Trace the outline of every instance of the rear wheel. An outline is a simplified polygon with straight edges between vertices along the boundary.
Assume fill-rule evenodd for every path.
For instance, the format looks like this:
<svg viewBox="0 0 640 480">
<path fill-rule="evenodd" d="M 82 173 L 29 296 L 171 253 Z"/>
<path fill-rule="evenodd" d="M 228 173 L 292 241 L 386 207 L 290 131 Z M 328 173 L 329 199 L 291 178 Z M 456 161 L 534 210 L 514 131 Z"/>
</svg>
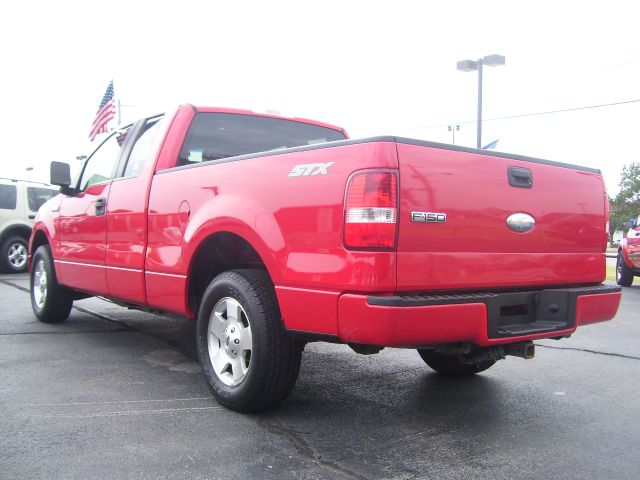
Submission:
<svg viewBox="0 0 640 480">
<path fill-rule="evenodd" d="M 35 252 L 32 261 L 32 268 L 30 274 L 30 286 L 31 302 L 33 310 L 39 321 L 46 323 L 59 323 L 65 321 L 68 317 L 72 308 L 73 298 L 71 291 L 57 282 L 53 261 L 49 246 L 43 245 L 38 248 Z"/>
<path fill-rule="evenodd" d="M 21 273 L 27 271 L 27 254 L 28 250 L 27 241 L 23 238 L 19 236 L 13 236 L 4 241 L 0 247 L 1 265 L 3 271 L 11 273 Z"/>
<path fill-rule="evenodd" d="M 420 350 L 419 348 L 418 352 L 423 361 L 431 368 L 440 374 L 447 376 L 466 376 L 476 374 L 488 369 L 495 364 L 496 360 L 487 360 L 482 362 L 469 364 L 465 363 L 461 360 L 460 355 L 448 355 L 432 350 Z"/>
<path fill-rule="evenodd" d="M 622 252 L 619 252 L 617 256 L 616 273 L 616 282 L 618 285 L 627 287 L 631 286 L 633 281 L 634 275 L 633 271 L 627 267 L 623 257 Z"/>
<path fill-rule="evenodd" d="M 252 412 L 266 409 L 280 403 L 290 392 L 296 381 L 301 361 L 302 343 L 289 335 L 283 327 L 274 288 L 267 273 L 257 270 L 234 270 L 220 274 L 211 282 L 204 295 L 198 315 L 197 336 L 198 357 L 210 389 L 219 403 L 230 409 L 242 412 Z"/>
</svg>

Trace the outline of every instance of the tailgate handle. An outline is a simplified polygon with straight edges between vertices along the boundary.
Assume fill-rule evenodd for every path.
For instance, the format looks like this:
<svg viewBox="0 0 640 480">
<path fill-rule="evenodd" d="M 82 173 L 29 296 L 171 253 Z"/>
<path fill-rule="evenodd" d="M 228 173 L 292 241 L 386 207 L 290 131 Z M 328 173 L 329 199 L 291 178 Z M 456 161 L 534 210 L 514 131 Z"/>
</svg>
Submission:
<svg viewBox="0 0 640 480">
<path fill-rule="evenodd" d="M 508 169 L 508 177 L 509 185 L 514 187 L 521 188 L 531 188 L 533 183 L 532 174 L 528 168 L 511 166 Z"/>
</svg>

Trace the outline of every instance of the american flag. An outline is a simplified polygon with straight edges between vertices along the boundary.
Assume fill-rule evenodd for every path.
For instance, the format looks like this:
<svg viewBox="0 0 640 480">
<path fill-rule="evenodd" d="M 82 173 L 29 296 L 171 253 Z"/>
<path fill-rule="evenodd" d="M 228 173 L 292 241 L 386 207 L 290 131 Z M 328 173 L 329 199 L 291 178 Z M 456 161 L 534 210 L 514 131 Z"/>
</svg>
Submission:
<svg viewBox="0 0 640 480">
<path fill-rule="evenodd" d="M 113 81 L 111 81 L 106 90 L 101 101 L 95 118 L 93 122 L 91 131 L 89 137 L 90 141 L 93 141 L 96 136 L 101 133 L 107 132 L 107 123 L 114 118 L 116 112 L 116 108 L 114 100 L 114 92 Z"/>
<path fill-rule="evenodd" d="M 488 150 L 491 149 L 495 149 L 497 146 L 499 139 L 497 139 L 492 142 L 488 144 L 481 148 L 484 149 Z"/>
</svg>

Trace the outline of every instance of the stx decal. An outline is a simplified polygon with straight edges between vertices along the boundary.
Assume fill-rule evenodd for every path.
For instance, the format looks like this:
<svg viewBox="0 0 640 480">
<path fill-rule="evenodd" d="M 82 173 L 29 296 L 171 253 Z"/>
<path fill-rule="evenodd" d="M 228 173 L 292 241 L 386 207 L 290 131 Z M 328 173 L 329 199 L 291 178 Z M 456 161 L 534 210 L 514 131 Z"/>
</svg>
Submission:
<svg viewBox="0 0 640 480">
<path fill-rule="evenodd" d="M 329 172 L 326 170 L 336 162 L 328 162 L 326 163 L 322 163 L 308 164 L 298 165 L 294 166 L 288 176 L 291 177 L 304 176 L 325 175 Z"/>
</svg>

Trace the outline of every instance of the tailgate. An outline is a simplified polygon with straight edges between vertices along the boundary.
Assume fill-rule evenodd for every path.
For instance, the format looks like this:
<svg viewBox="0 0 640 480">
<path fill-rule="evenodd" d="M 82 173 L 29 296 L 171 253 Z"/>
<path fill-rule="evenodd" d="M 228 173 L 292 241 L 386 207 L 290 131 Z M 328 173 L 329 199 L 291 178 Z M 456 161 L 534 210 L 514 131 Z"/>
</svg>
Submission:
<svg viewBox="0 0 640 480">
<path fill-rule="evenodd" d="M 593 284 L 601 283 L 605 276 L 605 202 L 603 182 L 599 171 L 539 160 L 459 149 L 440 148 L 428 143 L 399 139 L 397 144 L 400 174 L 400 199 L 397 280 L 399 290 L 427 290 L 480 289 L 526 286 Z M 516 214 L 523 214 L 535 220 L 535 226 L 528 231 L 517 231 L 507 224 L 507 219 L 517 220 Z M 528 220 L 519 224 L 526 227 Z"/>
</svg>

